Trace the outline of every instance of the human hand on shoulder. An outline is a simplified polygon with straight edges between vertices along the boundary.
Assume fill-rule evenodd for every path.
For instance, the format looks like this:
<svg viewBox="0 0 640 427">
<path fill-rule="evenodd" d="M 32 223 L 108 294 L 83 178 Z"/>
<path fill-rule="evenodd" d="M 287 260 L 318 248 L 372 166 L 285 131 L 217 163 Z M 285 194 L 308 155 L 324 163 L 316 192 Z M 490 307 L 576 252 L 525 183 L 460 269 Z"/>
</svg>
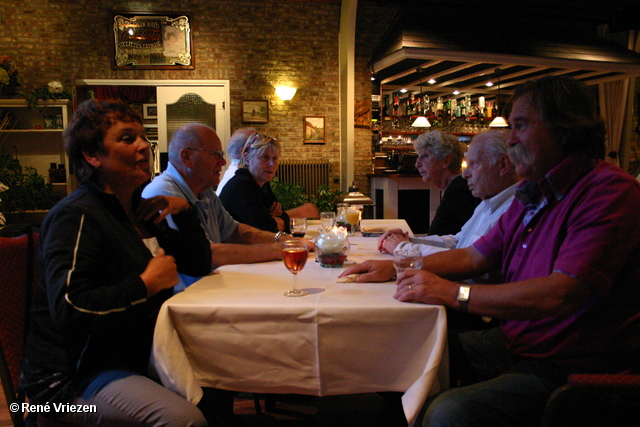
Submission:
<svg viewBox="0 0 640 427">
<path fill-rule="evenodd" d="M 170 196 L 156 196 L 146 199 L 141 199 L 140 203 L 134 213 L 145 222 L 153 218 L 153 221 L 156 225 L 169 215 L 178 213 L 190 208 L 191 207 L 188 201 L 180 197 Z"/>
</svg>

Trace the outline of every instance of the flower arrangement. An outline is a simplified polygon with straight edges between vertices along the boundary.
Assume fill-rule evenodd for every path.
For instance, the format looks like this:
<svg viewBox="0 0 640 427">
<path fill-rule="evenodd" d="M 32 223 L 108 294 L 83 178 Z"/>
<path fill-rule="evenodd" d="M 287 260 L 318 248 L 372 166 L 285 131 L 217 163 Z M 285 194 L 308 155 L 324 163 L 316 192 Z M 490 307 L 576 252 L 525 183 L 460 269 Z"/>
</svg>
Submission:
<svg viewBox="0 0 640 427">
<path fill-rule="evenodd" d="M 39 101 L 43 101 L 65 99 L 71 99 L 71 92 L 67 89 L 63 88 L 62 84 L 58 81 L 50 81 L 46 87 L 41 87 L 33 90 L 29 93 L 25 95 L 29 108 L 36 109 Z"/>
<path fill-rule="evenodd" d="M 11 61 L 8 56 L 2 55 L 0 58 L 0 90 L 2 95 L 11 96 L 15 95 L 17 92 L 17 88 L 21 86 L 18 81 L 18 71 L 14 61 Z"/>
</svg>

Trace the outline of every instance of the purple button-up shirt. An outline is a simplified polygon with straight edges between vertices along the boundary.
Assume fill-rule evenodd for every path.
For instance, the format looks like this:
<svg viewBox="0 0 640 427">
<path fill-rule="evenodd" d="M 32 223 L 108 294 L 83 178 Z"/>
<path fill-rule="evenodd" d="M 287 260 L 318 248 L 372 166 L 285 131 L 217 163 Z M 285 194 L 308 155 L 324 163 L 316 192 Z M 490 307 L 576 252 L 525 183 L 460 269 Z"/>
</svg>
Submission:
<svg viewBox="0 0 640 427">
<path fill-rule="evenodd" d="M 566 317 L 552 317 L 527 321 L 504 321 L 502 326 L 510 353 L 521 357 L 539 359 L 565 368 L 569 372 L 604 372 L 612 361 L 604 354 L 610 349 L 612 337 L 623 328 L 623 322 L 640 310 L 640 184 L 624 171 L 603 161 L 592 161 L 576 154 L 567 158 L 558 165 L 540 183 L 522 182 L 517 198 L 489 233 L 475 242 L 474 246 L 484 257 L 501 264 L 505 283 L 547 276 L 554 272 L 560 272 L 577 278 L 594 292 L 578 311 Z"/>
</svg>

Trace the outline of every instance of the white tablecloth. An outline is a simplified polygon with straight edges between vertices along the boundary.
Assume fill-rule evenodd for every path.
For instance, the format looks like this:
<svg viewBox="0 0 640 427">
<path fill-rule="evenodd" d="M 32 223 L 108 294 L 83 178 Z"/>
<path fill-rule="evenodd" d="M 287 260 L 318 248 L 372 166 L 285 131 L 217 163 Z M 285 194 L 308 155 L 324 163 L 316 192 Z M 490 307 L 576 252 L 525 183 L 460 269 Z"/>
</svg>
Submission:
<svg viewBox="0 0 640 427">
<path fill-rule="evenodd" d="M 308 394 L 320 396 L 387 391 L 403 391 L 403 406 L 410 425 L 427 396 L 446 388 L 448 381 L 448 364 L 446 356 L 446 315 L 443 307 L 399 302 L 393 298 L 396 283 L 335 283 L 342 269 L 320 267 L 311 253 L 307 264 L 298 277 L 298 287 L 310 293 L 304 297 L 286 297 L 282 293 L 292 287 L 292 277 L 281 261 L 220 267 L 214 274 L 200 280 L 164 303 L 159 315 L 154 336 L 153 363 L 164 385 L 195 403 L 201 399 L 203 386 L 247 392 Z M 377 252 L 377 238 L 354 237 L 347 264 L 373 258 L 390 258 Z M 374 220 L 365 222 L 364 226 L 375 226 L 408 228 L 405 221 Z"/>
</svg>

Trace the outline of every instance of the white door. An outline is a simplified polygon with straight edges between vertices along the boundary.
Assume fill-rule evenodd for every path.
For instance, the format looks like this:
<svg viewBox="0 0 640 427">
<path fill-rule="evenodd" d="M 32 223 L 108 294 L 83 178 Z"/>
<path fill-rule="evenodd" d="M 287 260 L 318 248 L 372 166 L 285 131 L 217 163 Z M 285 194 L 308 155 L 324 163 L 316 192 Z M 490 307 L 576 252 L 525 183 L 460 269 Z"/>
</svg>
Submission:
<svg viewBox="0 0 640 427">
<path fill-rule="evenodd" d="M 204 84 L 183 85 L 172 85 L 170 80 L 167 85 L 157 84 L 158 140 L 158 149 L 161 159 L 166 156 L 170 139 L 177 128 L 188 123 L 202 123 L 210 126 L 215 129 L 222 142 L 224 151 L 230 136 L 229 95 L 229 81 L 208 81 Z"/>
</svg>

